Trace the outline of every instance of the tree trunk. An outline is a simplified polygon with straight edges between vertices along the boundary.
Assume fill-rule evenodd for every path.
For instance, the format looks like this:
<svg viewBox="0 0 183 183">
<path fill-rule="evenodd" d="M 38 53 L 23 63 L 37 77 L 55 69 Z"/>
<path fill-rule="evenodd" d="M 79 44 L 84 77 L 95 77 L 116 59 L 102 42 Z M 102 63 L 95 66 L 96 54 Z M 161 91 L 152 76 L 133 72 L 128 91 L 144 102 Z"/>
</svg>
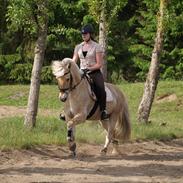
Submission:
<svg viewBox="0 0 183 183">
<path fill-rule="evenodd" d="M 41 25 L 38 25 L 38 38 L 36 42 L 35 51 L 34 62 L 32 72 L 30 89 L 29 94 L 27 109 L 27 112 L 25 118 L 24 125 L 29 128 L 30 128 L 34 127 L 36 123 L 36 119 L 38 108 L 38 104 L 40 85 L 41 75 L 41 71 L 43 63 L 46 46 L 47 28 L 47 12 L 45 12 L 45 5 L 43 2 L 42 4 L 38 4 L 38 8 L 40 11 L 40 19 Z"/>
<path fill-rule="evenodd" d="M 102 72 L 104 77 L 104 80 L 107 81 L 107 60 L 106 62 L 107 56 L 107 32 L 106 21 L 105 12 L 106 4 L 106 0 L 103 0 L 101 12 L 100 16 L 99 31 L 99 43 L 103 48 L 104 52 L 103 59 L 104 63 L 102 68 Z"/>
<path fill-rule="evenodd" d="M 144 92 L 141 102 L 138 109 L 138 121 L 141 122 L 145 122 L 147 123 L 154 98 L 156 89 L 157 88 L 159 73 L 159 66 L 160 54 L 162 50 L 163 42 L 164 24 L 163 26 L 164 12 L 166 4 L 166 0 L 160 0 L 160 8 L 159 13 L 157 26 L 157 30 L 154 47 L 152 54 L 151 63 L 147 77 L 145 85 Z"/>
</svg>

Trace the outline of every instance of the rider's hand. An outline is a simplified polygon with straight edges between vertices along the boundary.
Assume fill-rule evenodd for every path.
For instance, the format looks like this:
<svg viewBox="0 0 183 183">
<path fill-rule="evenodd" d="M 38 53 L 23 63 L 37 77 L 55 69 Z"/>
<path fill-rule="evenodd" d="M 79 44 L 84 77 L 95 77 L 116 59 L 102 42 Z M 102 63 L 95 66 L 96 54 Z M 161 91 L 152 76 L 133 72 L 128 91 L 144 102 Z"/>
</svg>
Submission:
<svg viewBox="0 0 183 183">
<path fill-rule="evenodd" d="M 82 69 L 82 71 L 86 74 L 90 73 L 92 71 L 90 69 L 86 68 L 87 69 Z"/>
</svg>

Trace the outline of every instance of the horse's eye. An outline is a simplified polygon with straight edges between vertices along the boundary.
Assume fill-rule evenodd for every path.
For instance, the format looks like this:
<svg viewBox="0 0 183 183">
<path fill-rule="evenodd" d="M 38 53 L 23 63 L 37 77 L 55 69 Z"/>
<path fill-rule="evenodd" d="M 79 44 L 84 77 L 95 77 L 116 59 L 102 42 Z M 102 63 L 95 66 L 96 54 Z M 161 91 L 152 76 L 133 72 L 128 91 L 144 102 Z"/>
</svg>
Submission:
<svg viewBox="0 0 183 183">
<path fill-rule="evenodd" d="M 71 78 L 67 78 L 66 81 L 68 82 L 70 79 Z"/>
</svg>

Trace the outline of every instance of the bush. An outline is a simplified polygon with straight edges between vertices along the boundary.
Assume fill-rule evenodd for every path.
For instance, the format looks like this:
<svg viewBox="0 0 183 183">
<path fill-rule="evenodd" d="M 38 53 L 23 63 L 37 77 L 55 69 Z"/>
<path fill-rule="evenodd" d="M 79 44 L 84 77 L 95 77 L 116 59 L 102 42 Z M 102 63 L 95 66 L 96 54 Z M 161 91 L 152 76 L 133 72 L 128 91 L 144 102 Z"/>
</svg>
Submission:
<svg viewBox="0 0 183 183">
<path fill-rule="evenodd" d="M 41 78 L 41 82 L 45 84 L 46 83 L 52 83 L 53 79 L 53 75 L 51 70 L 51 66 L 44 66 L 42 69 Z"/>
<path fill-rule="evenodd" d="M 23 63 L 19 64 L 15 64 L 14 66 L 14 69 L 11 70 L 9 79 L 10 79 L 16 82 L 21 83 L 30 83 L 31 74 L 32 70 L 32 64 L 30 63 L 26 63 L 22 64 Z"/>
</svg>

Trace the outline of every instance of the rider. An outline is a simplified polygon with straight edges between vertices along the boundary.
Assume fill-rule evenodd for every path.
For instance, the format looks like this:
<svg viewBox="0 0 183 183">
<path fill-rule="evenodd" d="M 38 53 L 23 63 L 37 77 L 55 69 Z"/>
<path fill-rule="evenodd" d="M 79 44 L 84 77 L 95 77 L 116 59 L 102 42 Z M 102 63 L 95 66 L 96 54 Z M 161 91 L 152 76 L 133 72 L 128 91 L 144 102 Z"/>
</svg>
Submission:
<svg viewBox="0 0 183 183">
<path fill-rule="evenodd" d="M 103 62 L 103 50 L 101 46 L 96 42 L 94 40 L 92 36 L 93 30 L 92 24 L 88 24 L 83 27 L 81 31 L 83 42 L 79 44 L 75 47 L 73 58 L 73 61 L 77 62 L 79 58 L 80 62 L 80 69 L 86 71 L 87 69 L 87 72 L 92 79 L 93 80 L 96 93 L 96 96 L 99 102 L 100 109 L 101 113 L 101 120 L 107 120 L 109 119 L 109 115 L 107 111 L 106 110 L 106 94 L 104 84 L 104 79 L 102 74 L 100 70 L 102 66 Z"/>
</svg>

